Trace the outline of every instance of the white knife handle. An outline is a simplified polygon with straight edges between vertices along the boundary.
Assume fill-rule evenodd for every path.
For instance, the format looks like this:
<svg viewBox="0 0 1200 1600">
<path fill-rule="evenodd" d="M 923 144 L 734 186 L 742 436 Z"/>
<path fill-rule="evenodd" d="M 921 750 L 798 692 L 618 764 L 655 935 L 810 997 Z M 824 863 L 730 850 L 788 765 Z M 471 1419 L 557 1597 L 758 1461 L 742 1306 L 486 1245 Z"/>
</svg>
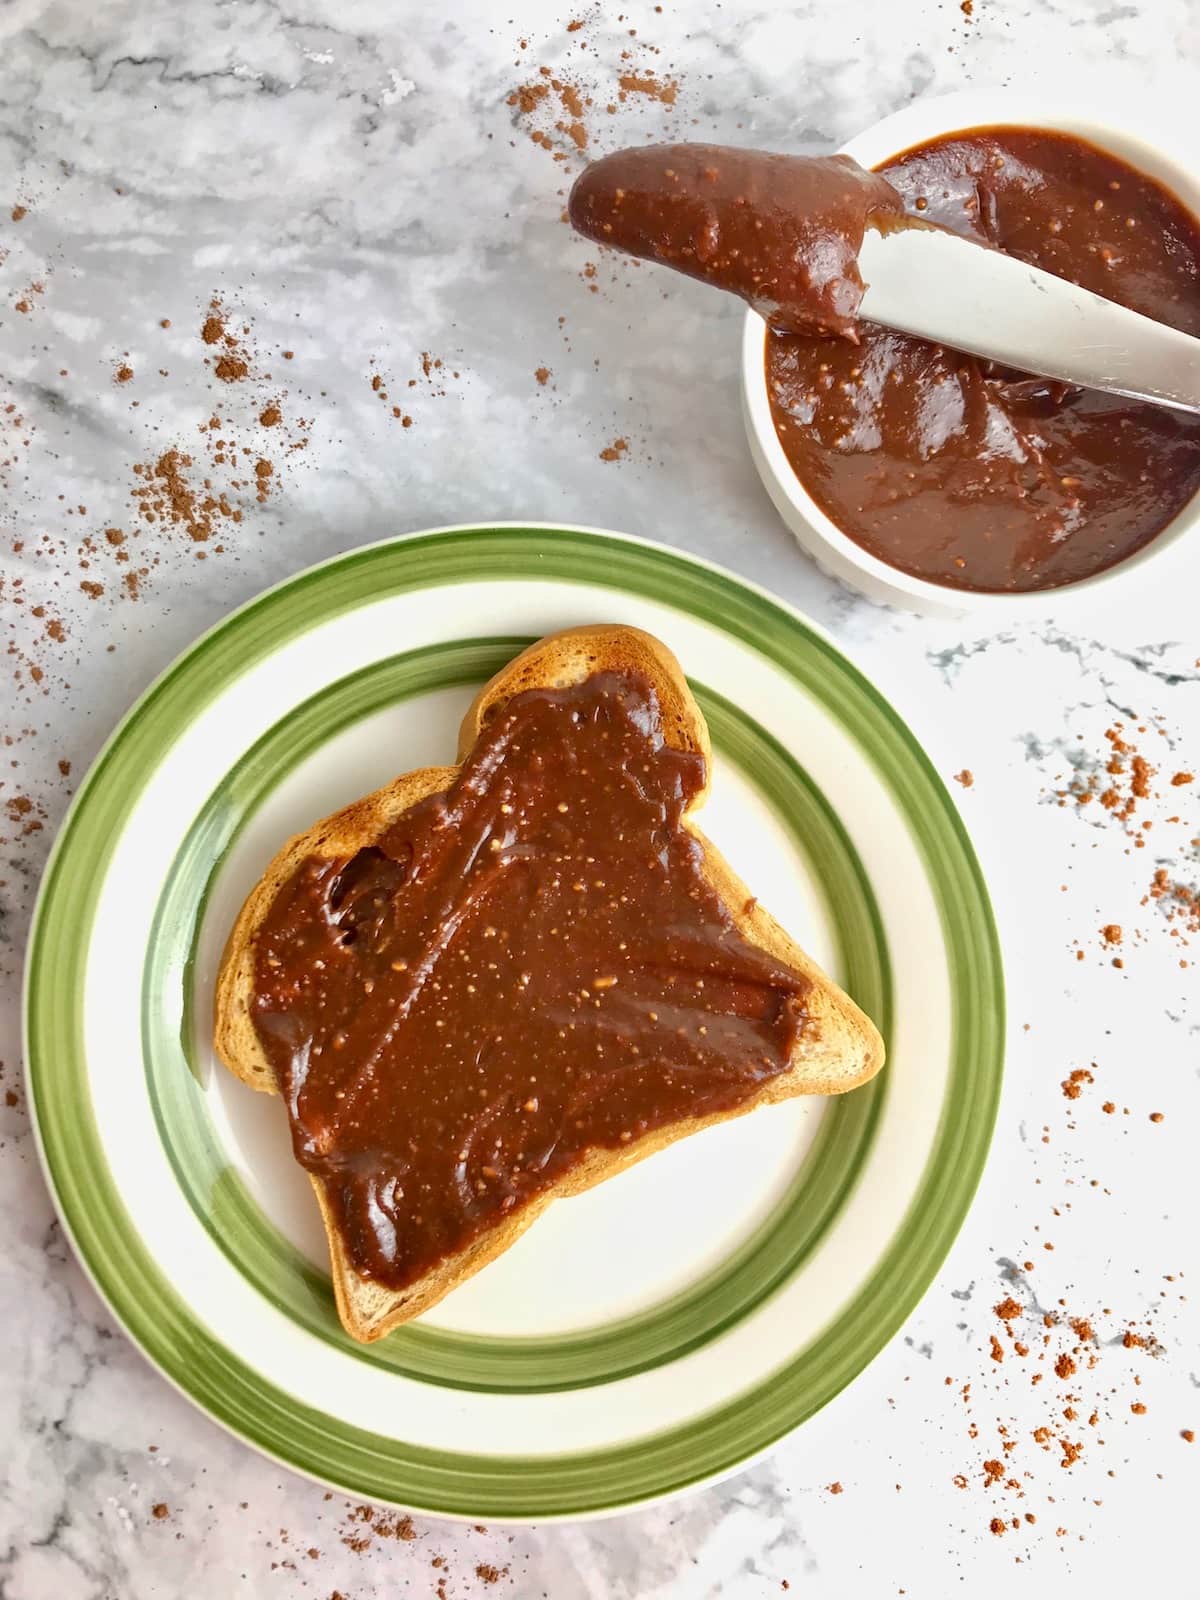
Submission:
<svg viewBox="0 0 1200 1600">
<path fill-rule="evenodd" d="M 867 286 L 859 312 L 862 318 L 1020 370 L 1088 388 L 1104 390 L 1192 412 L 1200 412 L 1200 340 L 1118 305 L 1047 272 L 942 229 L 920 227 L 883 234 L 868 230 L 858 259 Z"/>
</svg>

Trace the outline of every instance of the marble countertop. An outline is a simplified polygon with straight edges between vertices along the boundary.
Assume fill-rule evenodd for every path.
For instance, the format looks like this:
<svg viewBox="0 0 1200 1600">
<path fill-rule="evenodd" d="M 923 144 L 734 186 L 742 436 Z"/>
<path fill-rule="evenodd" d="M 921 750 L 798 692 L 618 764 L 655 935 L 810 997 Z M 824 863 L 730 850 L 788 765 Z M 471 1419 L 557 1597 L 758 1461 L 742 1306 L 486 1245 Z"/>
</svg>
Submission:
<svg viewBox="0 0 1200 1600">
<path fill-rule="evenodd" d="M 811 567 L 774 515 L 749 462 L 739 418 L 736 311 L 691 284 L 604 261 L 561 225 L 562 195 L 578 159 L 570 107 L 508 101 L 545 66 L 592 98 L 578 118 L 593 150 L 653 137 L 706 137 L 822 151 L 914 97 L 969 86 L 1072 87 L 1092 79 L 1190 107 L 1200 11 L 1186 0 L 973 0 L 863 0 L 845 8 L 732 0 L 561 10 L 529 0 L 511 14 L 478 0 L 429 7 L 372 0 L 204 0 L 94 6 L 18 0 L 0 15 L 0 555 L 6 675 L 0 869 L 0 1201 L 7 1228 L 0 1264 L 0 1598 L 6 1600 L 141 1600 L 174 1595 L 663 1597 L 884 1596 L 1115 1594 L 1191 1560 L 1200 1450 L 1183 1433 L 1200 1425 L 1195 1273 L 1196 963 L 1169 901 L 1146 899 L 1154 872 L 1196 883 L 1196 787 L 1168 783 L 1200 750 L 1200 672 L 1193 557 L 1170 583 L 1131 584 L 1089 612 L 1003 632 L 885 612 L 837 587 Z M 994 890 L 1008 961 L 1012 1027 L 1005 1101 L 985 1180 L 955 1250 L 903 1333 L 846 1394 L 763 1463 L 681 1502 L 587 1526 L 504 1531 L 417 1522 L 412 1540 L 387 1538 L 346 1505 L 230 1440 L 160 1379 L 116 1328 L 69 1253 L 40 1178 L 21 1080 L 18 1005 L 21 950 L 38 874 L 75 782 L 130 699 L 201 630 L 267 583 L 360 542 L 427 525 L 506 518 L 576 521 L 653 536 L 728 564 L 804 608 L 891 694 L 945 776 L 974 775 L 957 794 Z M 1056 791 L 1103 760 L 1117 720 L 1160 771 L 1141 847 L 1102 805 L 1057 804 Z M 221 383 L 199 331 L 215 294 L 252 370 L 240 384 Z M 1068 1317 L 1087 1318 L 1070 1381 L 1042 1361 L 1043 1313 L 1055 1318 L 1052 1360 Z M 187 491 L 209 476 L 216 508 L 179 503 L 157 464 L 174 448 Z M 1085 1448 L 1073 1465 L 1039 1446 L 1038 1429 L 1071 1425 Z M 1030 1310 L 1013 1334 L 993 1309 L 1012 1290 Z"/>
</svg>

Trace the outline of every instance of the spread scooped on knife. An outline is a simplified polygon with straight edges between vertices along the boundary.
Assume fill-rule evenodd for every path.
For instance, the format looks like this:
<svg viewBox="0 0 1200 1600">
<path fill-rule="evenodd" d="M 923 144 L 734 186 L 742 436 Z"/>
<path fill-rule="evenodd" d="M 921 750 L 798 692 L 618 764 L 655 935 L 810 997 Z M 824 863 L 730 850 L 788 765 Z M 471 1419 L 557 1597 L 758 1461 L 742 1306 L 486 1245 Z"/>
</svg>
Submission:
<svg viewBox="0 0 1200 1600">
<path fill-rule="evenodd" d="M 743 298 L 773 326 L 797 333 L 829 333 L 856 338 L 856 314 L 865 288 L 856 263 L 865 230 L 921 225 L 906 219 L 900 197 L 888 182 L 845 156 L 813 158 L 700 144 L 651 145 L 617 152 L 593 163 L 577 178 L 569 197 L 569 218 L 575 229 L 598 242 L 671 267 Z"/>
<path fill-rule="evenodd" d="M 865 231 L 940 228 L 1011 256 L 1190 335 L 1200 334 L 1200 222 L 1161 184 L 1111 153 L 1057 130 L 993 127 L 946 135 L 867 172 L 848 157 L 809 158 L 696 144 L 652 146 L 614 153 L 585 168 L 570 194 L 569 218 L 577 230 L 602 244 L 664 264 L 742 297 L 768 321 L 763 363 L 772 421 L 787 462 L 817 507 L 869 554 L 908 574 L 954 589 L 1011 594 L 1077 583 L 1127 559 L 1156 537 L 1200 490 L 1200 419 L 1123 396 L 1031 376 L 858 317 L 865 291 L 858 260 Z"/>
<path fill-rule="evenodd" d="M 517 658 L 484 688 L 462 724 L 459 766 L 410 773 L 285 844 L 248 900 L 230 936 L 218 984 L 215 1039 L 219 1056 L 246 1083 L 283 1096 L 297 1159 L 311 1177 L 328 1231 L 338 1312 L 352 1336 L 369 1341 L 419 1314 L 513 1243 L 552 1199 L 584 1190 L 680 1137 L 774 1100 L 849 1089 L 877 1072 L 884 1052 L 876 1029 L 768 915 L 694 826 L 710 780 L 707 730 L 676 661 L 656 639 L 627 627 L 587 627 L 548 637 Z"/>
</svg>

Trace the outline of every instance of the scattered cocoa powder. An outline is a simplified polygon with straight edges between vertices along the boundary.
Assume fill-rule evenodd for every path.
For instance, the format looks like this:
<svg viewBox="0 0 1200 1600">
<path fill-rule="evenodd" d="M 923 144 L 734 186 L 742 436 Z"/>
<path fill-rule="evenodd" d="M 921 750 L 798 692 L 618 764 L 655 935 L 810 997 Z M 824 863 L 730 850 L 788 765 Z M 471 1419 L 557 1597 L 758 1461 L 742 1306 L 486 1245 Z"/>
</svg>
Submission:
<svg viewBox="0 0 1200 1600">
<path fill-rule="evenodd" d="M 150 523 L 165 521 L 185 530 L 191 539 L 197 542 L 205 542 L 212 537 L 214 512 L 232 516 L 232 508 L 223 509 L 220 502 L 206 492 L 202 482 L 198 487 L 191 482 L 190 474 L 194 459 L 175 447 L 163 452 L 155 461 L 136 465 L 133 471 L 143 482 L 132 493 L 143 519 Z"/>
<path fill-rule="evenodd" d="M 971 770 L 964 768 L 954 776 L 956 781 L 965 788 L 971 788 L 974 784 L 974 778 Z"/>
<path fill-rule="evenodd" d="M 114 375 L 114 381 L 120 384 L 125 384 L 132 380 L 134 376 L 134 371 L 128 364 L 122 364 L 116 368 Z"/>
<path fill-rule="evenodd" d="M 628 441 L 623 438 L 616 438 L 612 444 L 599 451 L 599 459 L 606 462 L 615 462 L 621 460 L 628 451 Z"/>
<path fill-rule="evenodd" d="M 214 296 L 210 302 L 207 314 L 201 328 L 201 339 L 205 345 L 220 351 L 212 365 L 215 376 L 224 383 L 242 382 L 251 375 L 250 352 L 247 342 L 250 328 L 243 326 L 239 332 L 232 329 L 230 316 L 219 296 Z"/>
<path fill-rule="evenodd" d="M 643 95 L 669 106 L 675 106 L 678 94 L 678 83 L 673 80 L 663 80 L 658 78 L 653 69 L 647 69 L 641 73 L 623 73 L 618 80 L 620 92 L 619 99 L 630 93 Z"/>
<path fill-rule="evenodd" d="M 535 378 L 539 385 L 544 386 L 547 384 L 551 375 L 551 369 L 543 366 L 536 369 L 534 374 Z"/>
<path fill-rule="evenodd" d="M 1167 868 L 1159 867 L 1155 872 L 1144 903 L 1155 902 L 1175 937 L 1185 947 L 1189 941 L 1183 935 L 1200 933 L 1200 890 L 1173 880 Z"/>
<path fill-rule="evenodd" d="M 516 107 L 521 115 L 530 115 L 550 93 L 549 84 L 544 82 L 535 82 L 517 88 L 508 97 L 507 104 Z"/>
<path fill-rule="evenodd" d="M 157 1502 L 152 1508 L 152 1515 L 157 1520 L 163 1520 L 169 1517 L 170 1512 L 167 1504 L 163 1502 Z"/>
<path fill-rule="evenodd" d="M 1061 1087 L 1064 1096 L 1069 1099 L 1074 1100 L 1079 1098 L 1084 1084 L 1094 1082 L 1094 1077 L 1091 1071 L 1081 1068 L 1077 1068 L 1072 1070 L 1067 1079 L 1062 1082 Z"/>
<path fill-rule="evenodd" d="M 21 204 L 17 204 L 13 206 L 10 214 L 12 222 L 18 223 L 24 219 L 28 213 L 27 207 Z"/>
<path fill-rule="evenodd" d="M 636 54 L 659 53 L 645 40 L 636 38 L 637 30 L 629 29 L 626 36 L 637 40 L 616 51 L 603 39 L 591 50 L 582 38 L 577 44 L 584 57 L 569 68 L 559 63 L 538 65 L 535 74 L 517 85 L 505 96 L 516 124 L 523 127 L 528 138 L 569 174 L 583 153 L 599 142 L 609 149 L 623 141 L 618 114 L 622 106 L 635 101 L 640 109 L 634 124 L 638 140 L 647 138 L 646 111 L 657 109 L 663 114 L 663 133 L 667 132 L 679 94 L 679 79 L 633 59 Z M 521 40 L 520 49 L 527 49 L 528 40 Z"/>
</svg>

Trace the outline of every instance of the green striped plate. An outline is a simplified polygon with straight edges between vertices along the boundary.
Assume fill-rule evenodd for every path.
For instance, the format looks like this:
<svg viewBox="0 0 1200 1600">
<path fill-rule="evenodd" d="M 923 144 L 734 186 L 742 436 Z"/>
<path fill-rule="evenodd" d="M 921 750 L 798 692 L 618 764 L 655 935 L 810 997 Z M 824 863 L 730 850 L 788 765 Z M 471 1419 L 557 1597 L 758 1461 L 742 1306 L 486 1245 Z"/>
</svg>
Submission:
<svg viewBox="0 0 1200 1600">
<path fill-rule="evenodd" d="M 957 813 L 913 736 L 872 686 L 808 622 L 733 576 L 658 546 L 586 529 L 503 525 L 437 530 L 353 552 L 286 582 L 229 617 L 171 666 L 120 725 L 79 791 L 45 876 L 27 963 L 28 1082 L 48 1178 L 74 1247 L 116 1315 L 159 1368 L 209 1414 L 274 1458 L 351 1493 L 444 1515 L 537 1520 L 598 1514 L 676 1492 L 740 1466 L 833 1398 L 892 1336 L 936 1271 L 964 1216 L 985 1157 L 999 1089 L 1003 1032 L 1002 972 L 986 891 Z M 837 1101 L 797 1100 L 706 1132 L 547 1214 L 513 1249 L 418 1322 L 367 1348 L 348 1340 L 336 1319 L 311 1188 L 293 1163 L 281 1104 L 247 1090 L 215 1064 L 208 1036 L 213 982 L 225 935 L 245 894 L 286 835 L 406 769 L 451 759 L 457 722 L 474 688 L 535 636 L 584 621 L 627 621 L 662 636 L 688 670 L 714 739 L 714 783 L 703 825 L 739 873 L 874 1017 L 889 1043 L 889 1067 L 875 1082 Z"/>
</svg>

